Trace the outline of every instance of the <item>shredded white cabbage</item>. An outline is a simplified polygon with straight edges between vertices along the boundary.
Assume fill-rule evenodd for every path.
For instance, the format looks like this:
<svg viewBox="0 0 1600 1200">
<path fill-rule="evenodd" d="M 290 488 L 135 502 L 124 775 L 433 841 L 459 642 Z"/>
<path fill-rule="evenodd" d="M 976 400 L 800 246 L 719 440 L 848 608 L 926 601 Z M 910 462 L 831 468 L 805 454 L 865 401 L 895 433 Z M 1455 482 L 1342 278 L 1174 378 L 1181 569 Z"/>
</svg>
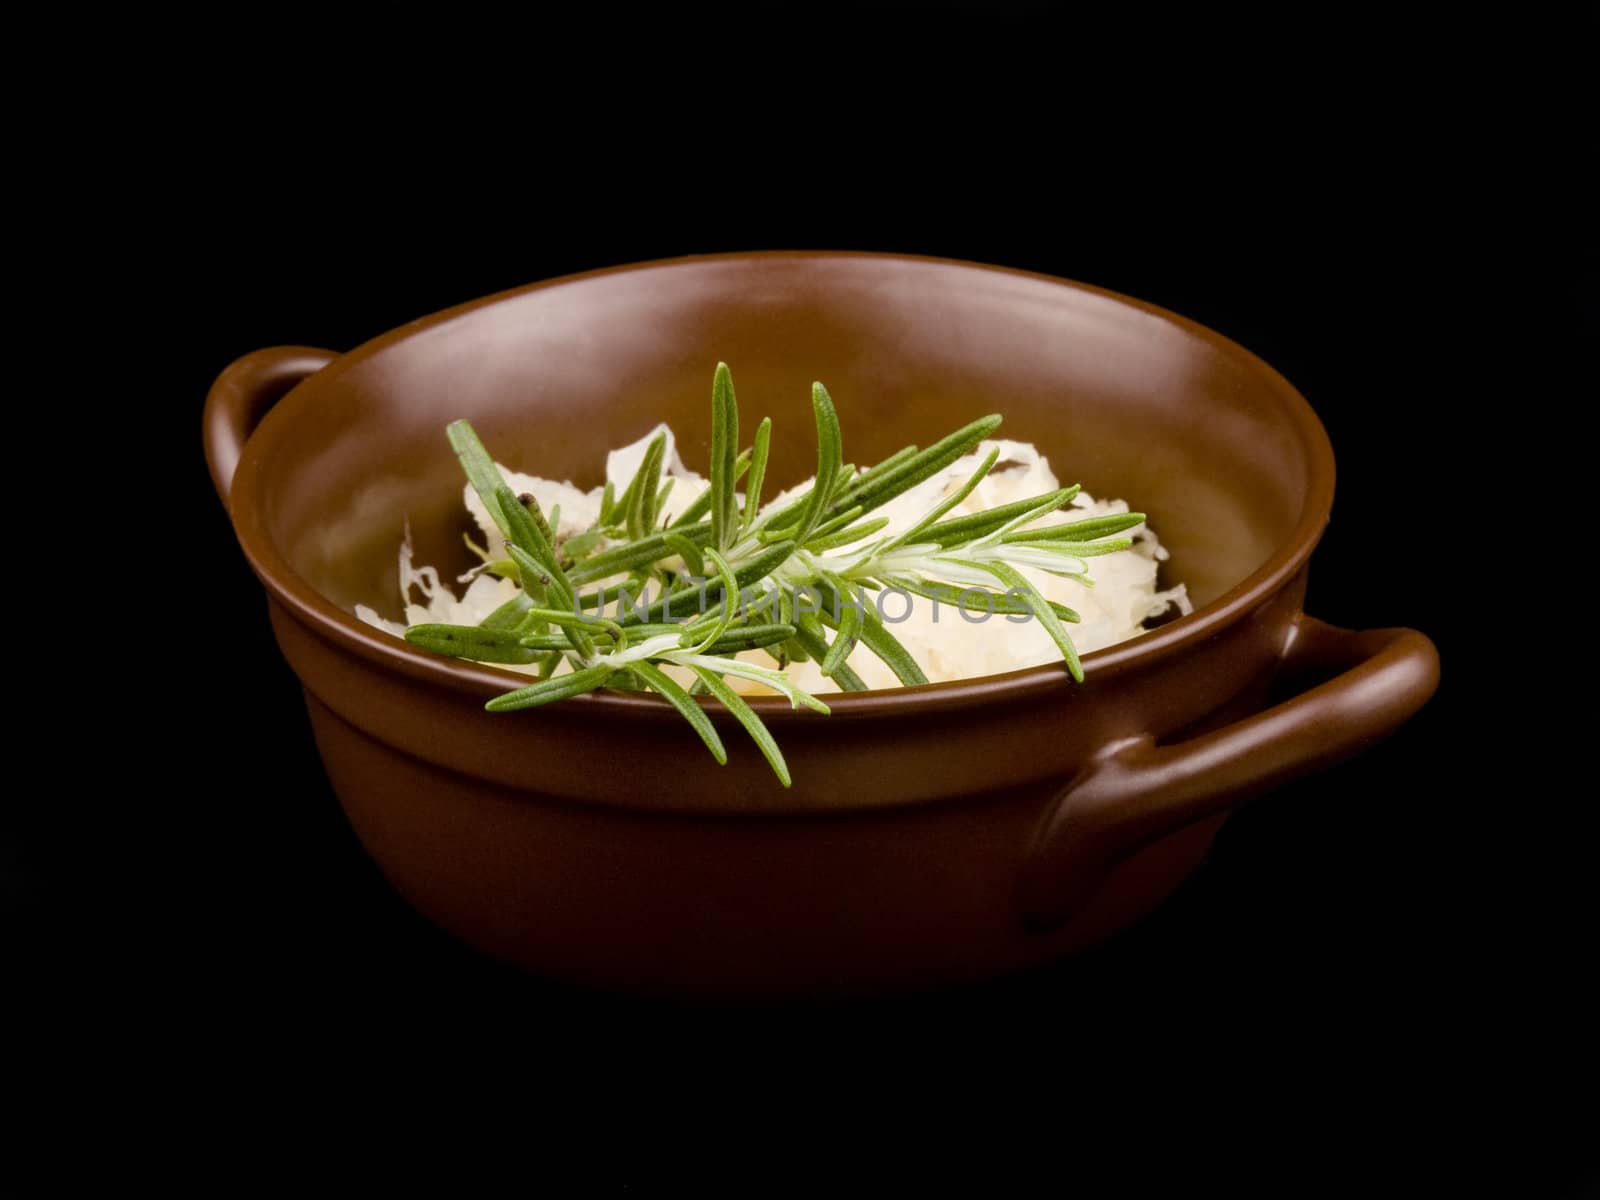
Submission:
<svg viewBox="0 0 1600 1200">
<path fill-rule="evenodd" d="M 901 595 L 885 597 L 886 622 L 933 683 L 974 678 L 1060 661 L 1060 652 L 1040 622 L 993 615 L 981 621 L 982 606 L 973 606 L 968 620 L 954 607 L 913 596 L 906 619 L 895 620 L 907 606 Z M 1174 607 L 1183 615 L 1193 610 L 1184 585 L 1157 589 L 1157 565 L 1168 556 L 1147 523 L 1119 535 L 1133 539 L 1131 550 L 1088 559 L 1092 587 L 1026 566 L 1017 567 L 1045 596 L 1077 611 L 1082 621 L 1067 628 L 1081 655 L 1145 633 L 1143 622 Z M 999 450 L 996 466 L 971 494 L 942 518 L 946 520 L 1036 496 L 1061 486 L 1048 461 L 1029 443 L 992 439 L 872 514 L 890 520 L 877 539 L 909 528 L 970 477 L 993 447 Z M 409 526 L 400 550 L 399 575 L 405 623 L 388 621 L 366 605 L 355 608 L 359 619 L 401 637 L 409 625 L 428 623 L 476 625 L 516 593 L 514 583 L 475 570 L 459 580 L 469 584 L 459 599 L 432 567 L 414 567 Z M 682 464 L 671 429 L 663 425 L 607 457 L 607 477 L 619 495 L 636 472 L 651 437 L 665 432 L 664 476 L 675 481 L 664 512 L 682 512 L 710 484 Z M 560 504 L 559 538 L 582 532 L 598 520 L 602 487 L 583 492 L 570 484 L 502 470 L 513 493 L 532 492 L 546 512 Z M 1098 500 L 1081 490 L 1068 508 L 1038 519 L 1030 528 L 1131 510 L 1124 500 Z M 870 689 L 900 686 L 890 669 L 866 649 L 857 649 L 848 660 Z M 839 690 L 811 661 L 789 664 L 785 671 L 802 689 L 818 694 Z M 464 487 L 465 502 L 488 546 L 498 546 L 502 539 L 472 487 Z M 766 685 L 730 676 L 729 684 L 746 693 L 769 693 Z M 738 657 L 770 668 L 774 661 L 764 651 L 752 650 Z M 776 498 L 780 502 L 808 485 L 802 484 Z M 536 667 L 509 668 L 533 673 Z"/>
</svg>

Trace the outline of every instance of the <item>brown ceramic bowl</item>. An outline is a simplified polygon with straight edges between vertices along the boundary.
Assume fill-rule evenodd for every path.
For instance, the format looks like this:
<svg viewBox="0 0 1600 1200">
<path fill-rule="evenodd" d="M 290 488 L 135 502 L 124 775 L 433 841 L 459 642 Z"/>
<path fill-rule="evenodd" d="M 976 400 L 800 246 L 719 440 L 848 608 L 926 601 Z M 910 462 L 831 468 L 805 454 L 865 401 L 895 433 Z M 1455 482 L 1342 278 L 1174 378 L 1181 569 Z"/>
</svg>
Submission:
<svg viewBox="0 0 1600 1200">
<path fill-rule="evenodd" d="M 205 417 L 207 455 L 245 553 L 265 587 L 279 644 L 300 679 L 330 779 L 364 845 L 417 910 L 487 953 L 548 975 L 595 985 L 712 995 L 794 995 L 944 983 L 1019 968 L 1097 943 L 1151 909 L 1195 869 L 1231 808 L 1250 795 L 1356 751 L 1407 720 L 1435 690 L 1439 661 L 1429 639 L 1411 630 L 1340 631 L 1304 615 L 1307 563 L 1329 516 L 1335 468 L 1326 434 L 1302 397 L 1266 364 L 1217 334 L 1149 305 L 1052 278 L 956 262 L 874 255 L 773 253 L 698 258 L 614 269 L 538 284 L 419 320 L 344 355 L 306 348 L 265 349 L 231 364 L 212 388 Z M 786 486 L 811 473 L 809 383 L 824 380 L 840 408 L 849 460 L 864 463 L 997 410 L 1010 437 L 1037 442 L 1062 477 L 1147 510 L 1198 610 L 1134 641 L 1087 655 L 1083 685 L 1053 666 L 977 680 L 831 697 L 832 716 L 792 711 L 781 698 L 755 702 L 787 754 L 795 785 L 787 791 L 719 708 L 731 761 L 721 769 L 667 704 L 645 694 L 597 693 L 523 714 L 487 715 L 483 701 L 526 677 L 433 656 L 356 621 L 358 601 L 396 616 L 396 547 L 409 518 L 422 562 L 465 567 L 461 473 L 442 430 L 466 416 L 508 467 L 593 486 L 607 451 L 667 419 L 702 470 L 709 441 L 709 385 L 718 359 L 732 364 L 747 421 L 769 412 L 781 431 L 771 482 Z M 1262 712 L 1268 685 L 1284 666 L 1318 668 L 1327 681 Z"/>
</svg>

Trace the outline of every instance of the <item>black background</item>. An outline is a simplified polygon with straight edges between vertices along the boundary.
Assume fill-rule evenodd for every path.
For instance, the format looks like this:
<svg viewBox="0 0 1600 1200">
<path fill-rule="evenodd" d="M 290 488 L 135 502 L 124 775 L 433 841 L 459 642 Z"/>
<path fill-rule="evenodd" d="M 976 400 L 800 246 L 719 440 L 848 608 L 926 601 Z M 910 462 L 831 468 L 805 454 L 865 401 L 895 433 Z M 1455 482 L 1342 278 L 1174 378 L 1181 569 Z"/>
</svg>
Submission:
<svg viewBox="0 0 1600 1200">
<path fill-rule="evenodd" d="M 734 92 L 687 113 L 640 104 L 598 126 L 531 116 L 525 137 L 475 157 L 437 127 L 354 124 L 339 132 L 355 149 L 297 139 L 291 118 L 258 117 L 248 140 L 270 160 L 174 148 L 150 221 L 129 223 L 143 268 L 127 299 L 148 306 L 164 350 L 145 428 L 167 455 L 139 496 L 180 513 L 175 556 L 205 575 L 209 593 L 185 644 L 157 660 L 162 671 L 199 661 L 211 692 L 146 735 L 136 764 L 166 799 L 112 824 L 124 843 L 114 905 L 89 904 L 69 853 L 14 839 L 7 889 L 22 930 L 48 949 L 57 923 L 88 918 L 122 965 L 119 987 L 148 999 L 162 1038 L 269 1057 L 310 1047 L 499 1065 L 579 1061 L 618 1106 L 644 1089 L 724 1079 L 759 1106 L 803 1079 L 860 1101 L 862 1087 L 964 1105 L 1027 1080 L 1048 1092 L 1145 1086 L 1149 1103 L 1243 1088 L 1294 1106 L 1331 1094 L 1360 1096 L 1337 1161 L 1359 1172 L 1380 1159 L 1417 1178 L 1473 1168 L 1478 1153 L 1434 1138 L 1441 1109 L 1545 1106 L 1553 1080 L 1586 1078 L 1570 964 L 1585 942 L 1560 870 L 1527 861 L 1526 822 L 1560 828 L 1537 761 L 1506 728 L 1531 693 L 1495 660 L 1507 634 L 1502 619 L 1444 582 L 1465 576 L 1487 589 L 1516 576 L 1516 547 L 1462 532 L 1462 513 L 1496 521 L 1528 480 L 1505 436 L 1521 405 L 1550 388 L 1529 338 L 1578 334 L 1587 243 L 1562 233 L 1567 201 L 1536 172 L 1540 155 L 1485 123 L 1441 129 L 1429 85 L 1377 117 L 1295 121 L 1291 137 L 1249 105 L 1221 120 L 1190 123 L 1181 105 L 1152 116 L 1136 169 L 1091 160 L 1081 145 L 1095 114 L 1049 84 L 980 103 L 945 79 L 925 91 L 887 89 L 859 109 L 785 110 L 753 136 L 712 115 Z M 411 318 L 506 287 L 608 264 L 756 247 L 863 249 L 943 255 L 1061 275 L 1152 301 L 1219 330 L 1269 361 L 1305 394 L 1328 428 L 1341 474 L 1332 523 L 1313 561 L 1309 610 L 1342 627 L 1414 625 L 1438 642 L 1445 676 L 1435 701 L 1386 745 L 1244 808 L 1224 831 L 1207 866 L 1162 911 L 1107 947 L 1015 979 L 929 996 L 752 1013 L 591 995 L 515 975 L 436 933 L 394 895 L 356 843 L 323 776 L 295 682 L 272 643 L 262 599 L 207 479 L 197 433 L 207 385 L 234 356 L 282 342 L 348 349 Z M 1539 1196 L 1582 1157 L 1577 1108 L 1507 1151 Z M 1540 221 L 1508 214 L 1482 183 L 1516 171 Z M 943 1092 L 958 1064 L 989 1082 Z"/>
</svg>

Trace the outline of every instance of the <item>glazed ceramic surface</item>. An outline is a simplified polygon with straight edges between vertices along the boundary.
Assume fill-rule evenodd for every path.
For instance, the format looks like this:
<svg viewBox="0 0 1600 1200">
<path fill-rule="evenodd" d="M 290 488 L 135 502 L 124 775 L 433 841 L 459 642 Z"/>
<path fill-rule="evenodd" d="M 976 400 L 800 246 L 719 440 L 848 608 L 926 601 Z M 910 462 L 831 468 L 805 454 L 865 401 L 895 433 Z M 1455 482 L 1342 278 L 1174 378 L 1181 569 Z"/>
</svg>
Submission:
<svg viewBox="0 0 1600 1200">
<path fill-rule="evenodd" d="M 345 355 L 296 346 L 256 352 L 229 367 L 214 386 L 206 412 L 207 455 L 245 553 L 266 589 L 277 639 L 301 681 L 328 773 L 358 836 L 398 889 L 424 914 L 486 952 L 547 975 L 606 986 L 696 994 L 798 995 L 942 983 L 1022 967 L 1102 940 L 1156 905 L 1196 867 L 1231 806 L 1277 783 L 1350 754 L 1404 722 L 1434 691 L 1439 666 L 1431 642 L 1411 630 L 1342 631 L 1305 616 L 1306 567 L 1333 500 L 1333 459 L 1325 433 L 1302 397 L 1266 364 L 1220 336 L 1161 310 L 1087 287 L 1015 271 L 885 255 L 777 253 L 677 260 L 554 280 L 422 319 Z M 1087 655 L 1081 686 L 1056 665 L 964 682 L 828 697 L 832 716 L 792 711 L 781 698 L 754 702 L 786 753 L 795 784 L 786 791 L 729 716 L 712 707 L 731 759 L 719 768 L 675 712 L 651 695 L 599 692 L 522 714 L 487 715 L 483 702 L 527 677 L 434 656 L 355 620 L 357 602 L 398 617 L 396 548 L 409 519 L 420 562 L 464 569 L 462 479 L 443 426 L 465 416 L 506 467 L 593 487 L 609 450 L 669 421 L 691 466 L 707 466 L 711 375 L 719 359 L 732 365 L 747 420 L 766 412 L 789 435 L 810 430 L 809 384 L 825 381 L 841 413 L 847 460 L 864 464 L 998 410 L 1005 436 L 1038 444 L 1062 479 L 1145 510 L 1171 552 L 1163 580 L 1187 582 L 1197 611 L 1131 642 Z M 771 485 L 795 484 L 815 465 L 808 436 L 775 437 Z M 1284 666 L 1315 670 L 1326 682 L 1263 712 L 1266 686 Z"/>
</svg>

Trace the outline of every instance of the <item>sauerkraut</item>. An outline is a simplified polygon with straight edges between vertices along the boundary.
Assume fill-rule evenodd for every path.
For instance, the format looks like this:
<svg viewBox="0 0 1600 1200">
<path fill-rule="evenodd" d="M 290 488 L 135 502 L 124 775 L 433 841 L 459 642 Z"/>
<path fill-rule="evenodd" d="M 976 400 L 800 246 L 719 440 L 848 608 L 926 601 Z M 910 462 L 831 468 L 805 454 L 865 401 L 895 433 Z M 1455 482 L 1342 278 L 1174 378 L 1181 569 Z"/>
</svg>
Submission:
<svg viewBox="0 0 1600 1200">
<path fill-rule="evenodd" d="M 982 604 L 973 604 L 965 615 L 954 606 L 919 597 L 891 597 L 884 605 L 884 620 L 933 683 L 969 679 L 1059 662 L 1061 653 L 1038 620 L 985 614 Z M 1158 587 L 1158 567 L 1168 556 L 1147 522 L 1124 534 L 1134 543 L 1128 551 L 1090 559 L 1092 586 L 1026 566 L 1017 568 L 1046 596 L 1075 610 L 1082 620 L 1067 627 L 1080 655 L 1139 636 L 1153 617 L 1193 610 L 1183 583 Z M 986 478 L 945 519 L 1035 497 L 1062 486 L 1047 459 L 1028 443 L 997 439 L 982 442 L 969 454 L 873 512 L 890 524 L 873 538 L 890 536 L 909 528 L 968 479 L 993 449 L 1000 457 Z M 408 529 L 399 548 L 399 579 L 404 622 L 389 621 L 364 604 L 355 610 L 361 620 L 403 638 L 407 626 L 430 623 L 476 625 L 517 592 L 516 584 L 479 567 L 455 580 L 459 593 L 432 566 L 415 566 Z M 710 484 L 683 464 L 671 429 L 663 424 L 639 440 L 607 455 L 606 477 L 620 494 L 637 471 L 648 443 L 658 432 L 665 433 L 664 475 L 674 481 L 666 506 L 667 515 L 685 510 Z M 532 493 L 547 514 L 560 505 L 556 533 L 559 540 L 589 530 L 600 517 L 602 487 L 583 491 L 572 485 L 502 469 L 511 491 Z M 1082 490 L 1066 506 L 1031 523 L 1031 528 L 1131 510 L 1123 499 L 1101 500 Z M 887 664 L 859 648 L 848 661 L 870 689 L 900 686 Z M 789 662 L 785 670 L 801 688 L 818 695 L 840 690 L 812 661 Z M 498 547 L 502 538 L 470 483 L 464 487 L 464 502 L 487 549 Z M 763 650 L 748 650 L 738 656 L 771 667 L 774 660 Z M 731 677 L 727 681 L 747 693 L 766 692 L 764 685 Z M 766 503 L 778 506 L 807 486 L 803 483 Z M 535 666 L 506 668 L 533 674 Z"/>
</svg>

